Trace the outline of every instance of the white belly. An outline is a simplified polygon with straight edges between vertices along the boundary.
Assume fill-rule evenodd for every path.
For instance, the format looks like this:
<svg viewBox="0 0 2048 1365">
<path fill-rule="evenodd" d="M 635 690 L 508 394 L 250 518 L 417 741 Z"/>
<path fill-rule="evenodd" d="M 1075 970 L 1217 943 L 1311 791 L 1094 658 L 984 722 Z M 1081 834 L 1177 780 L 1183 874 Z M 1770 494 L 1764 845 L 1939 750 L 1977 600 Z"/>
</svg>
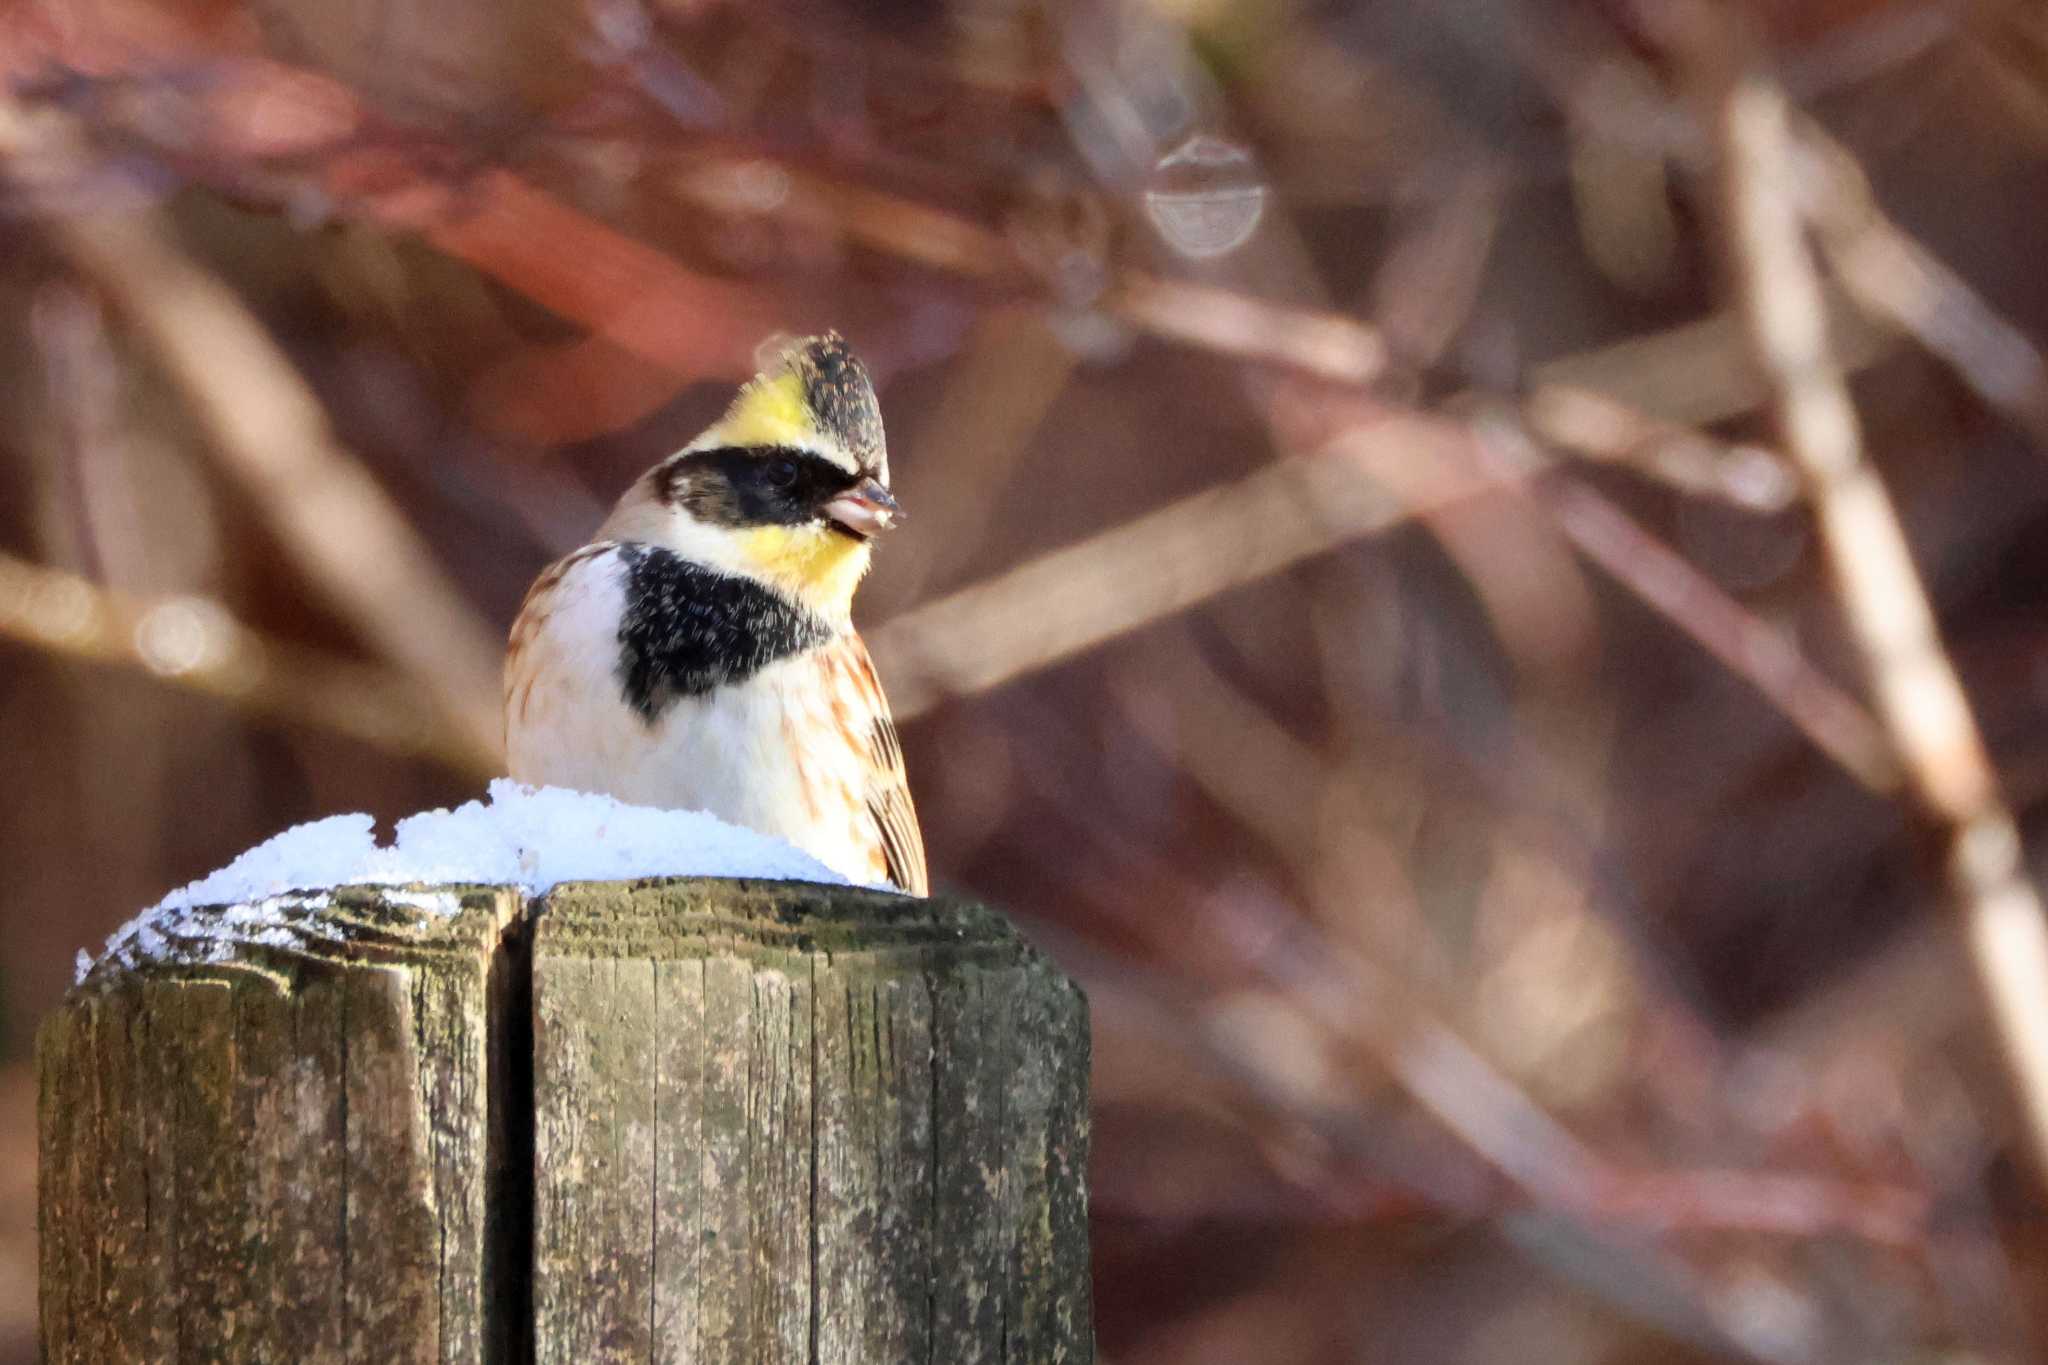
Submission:
<svg viewBox="0 0 2048 1365">
<path fill-rule="evenodd" d="M 865 810 L 866 760 L 834 729 L 815 656 L 802 654 L 770 665 L 743 682 L 673 700 L 651 723 L 625 701 L 618 675 L 621 567 L 615 555 L 602 554 L 570 566 L 550 596 L 551 610 L 515 629 L 516 650 L 507 675 L 507 752 L 510 775 L 519 782 L 603 793 L 633 804 L 706 811 L 724 820 L 786 839 L 843 875 L 859 881 L 878 880 L 876 837 Z"/>
</svg>

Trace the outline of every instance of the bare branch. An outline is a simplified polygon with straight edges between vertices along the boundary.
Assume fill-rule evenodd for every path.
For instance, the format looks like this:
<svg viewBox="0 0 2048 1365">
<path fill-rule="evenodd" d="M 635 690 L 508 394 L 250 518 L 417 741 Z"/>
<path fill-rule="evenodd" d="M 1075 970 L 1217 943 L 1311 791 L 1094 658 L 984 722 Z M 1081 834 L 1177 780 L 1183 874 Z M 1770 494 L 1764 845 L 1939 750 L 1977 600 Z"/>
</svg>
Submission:
<svg viewBox="0 0 2048 1365">
<path fill-rule="evenodd" d="M 1536 392 L 1552 386 L 1592 391 L 1654 419 L 1674 424 L 1705 425 L 1735 417 L 1765 404 L 1771 394 L 1748 358 L 1740 318 L 1724 313 L 1658 332 L 1632 337 L 1592 350 L 1567 355 L 1531 367 L 1526 382 Z M 1823 299 L 1827 329 L 1839 349 L 1839 363 L 1852 370 L 1870 366 L 1898 349 L 1896 334 L 1868 323 L 1856 307 L 1838 294 Z"/>
<path fill-rule="evenodd" d="M 2020 841 L 1954 668 L 1943 650 L 1931 605 L 1916 573 L 1900 522 L 1874 467 L 1865 459 L 1856 412 L 1828 347 L 1821 289 L 1806 243 L 1797 196 L 1800 169 L 1791 114 L 1782 90 L 1752 72 L 1732 71 L 1719 79 L 1714 116 L 1739 302 L 1769 384 L 1787 448 L 1803 473 L 1846 617 L 1871 678 L 1879 716 L 1897 748 L 1913 791 L 1948 834 L 1948 888 L 1964 923 L 1987 1008 L 2005 1051 L 2011 1085 L 2027 1122 L 2026 1141 L 2042 1172 L 2048 1172 L 2048 918 L 2024 872 Z"/>
<path fill-rule="evenodd" d="M 1859 164 L 1813 120 L 1798 120 L 1797 164 L 1801 206 L 1810 219 L 1823 254 L 1848 293 L 1868 312 L 1893 324 L 1950 365 L 1971 390 L 2025 431 L 2038 447 L 2048 451 L 2048 363 L 2028 337 L 1983 300 L 1951 267 L 1884 215 Z"/>
<path fill-rule="evenodd" d="M 1755 512 L 1776 512 L 1788 507 L 1797 494 L 1797 479 L 1780 455 L 1759 445 L 1723 443 L 1687 426 L 1658 419 L 1595 390 L 1554 383 L 1535 388 L 1522 403 L 1521 416 L 1530 431 L 1551 446 L 1588 461 L 1628 468 L 1684 493 L 1714 499 Z"/>
<path fill-rule="evenodd" d="M 1782 633 L 1752 613 L 1716 583 L 1588 485 L 1562 478 L 1528 482 L 1575 546 L 1769 700 L 1806 737 L 1864 786 L 1879 793 L 1896 789 L 1900 776 L 1887 739 L 1864 706 L 1821 673 Z M 1522 461 L 1542 458 L 1517 431 L 1497 425 L 1483 433 L 1482 444 L 1491 457 Z"/>
<path fill-rule="evenodd" d="M 1506 432 L 1476 441 L 1465 423 L 1397 411 L 1341 426 L 1317 454 L 1287 457 L 1232 484 L 1210 489 L 912 609 L 868 633 L 869 642 L 887 671 L 898 717 L 913 718 L 951 696 L 974 695 L 1364 536 L 1532 478 L 1548 467 L 1533 445 L 1517 440 L 1513 459 L 1498 453 Z M 1882 792 L 1897 776 L 1867 714 L 1774 631 L 1596 493 L 1580 485 L 1564 485 L 1548 499 L 1570 541 L 1772 701 L 1813 743 L 1860 782 Z"/>
<path fill-rule="evenodd" d="M 499 688 L 503 643 L 447 578 L 426 543 L 354 454 L 336 441 L 318 400 L 262 327 L 228 288 L 176 249 L 148 218 L 70 219 L 50 229 L 68 259 L 109 297 L 147 343 L 212 436 L 211 449 L 277 528 L 282 545 L 315 587 L 340 607 L 378 651 L 422 680 L 472 753 L 495 753 L 500 745 Z"/>
<path fill-rule="evenodd" d="M 433 698 L 396 673 L 283 641 L 240 624 L 216 599 L 192 596 L 140 598 L 110 590 L 81 577 L 0 554 L 0 634 L 57 654 L 138 669 L 157 679 L 268 716 L 320 727 L 400 754 L 428 756 L 458 772 L 480 777 L 498 770 L 496 748 L 476 745 L 439 716 Z"/>
<path fill-rule="evenodd" d="M 1211 488 L 1026 563 L 999 576 L 916 607 L 867 634 L 886 671 L 897 716 L 908 719 L 951 696 L 977 694 L 1245 583 L 1253 582 L 1363 535 L 1401 522 L 1413 511 L 1378 490 L 1344 459 L 1310 454 L 1284 458 L 1231 484 Z M 1357 436 L 1360 441 L 1389 443 L 1410 459 L 1426 460 L 1429 449 L 1460 438 L 1457 424 L 1419 416 L 1394 416 Z M 1465 497 L 1476 485 L 1454 492 Z"/>
</svg>

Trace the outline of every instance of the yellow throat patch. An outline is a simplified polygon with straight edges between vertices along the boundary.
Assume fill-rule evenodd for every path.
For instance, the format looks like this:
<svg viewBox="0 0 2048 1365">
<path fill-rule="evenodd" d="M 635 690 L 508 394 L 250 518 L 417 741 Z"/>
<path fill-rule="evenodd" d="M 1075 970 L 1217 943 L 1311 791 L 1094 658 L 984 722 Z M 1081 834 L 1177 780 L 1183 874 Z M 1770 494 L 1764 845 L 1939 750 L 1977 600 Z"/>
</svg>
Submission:
<svg viewBox="0 0 2048 1365">
<path fill-rule="evenodd" d="M 743 556 L 757 575 L 784 588 L 813 610 L 839 619 L 847 616 L 854 591 L 869 565 L 869 544 L 824 527 L 771 526 L 751 528 L 741 533 Z"/>
<path fill-rule="evenodd" d="M 765 526 L 740 531 L 742 553 L 748 567 L 761 578 L 778 585 L 816 612 L 843 619 L 848 614 L 853 593 L 869 564 L 869 545 L 824 527 Z M 800 375 L 787 371 L 758 378 L 743 388 L 713 432 L 717 443 L 739 446 L 815 446 L 821 439 Z"/>
</svg>

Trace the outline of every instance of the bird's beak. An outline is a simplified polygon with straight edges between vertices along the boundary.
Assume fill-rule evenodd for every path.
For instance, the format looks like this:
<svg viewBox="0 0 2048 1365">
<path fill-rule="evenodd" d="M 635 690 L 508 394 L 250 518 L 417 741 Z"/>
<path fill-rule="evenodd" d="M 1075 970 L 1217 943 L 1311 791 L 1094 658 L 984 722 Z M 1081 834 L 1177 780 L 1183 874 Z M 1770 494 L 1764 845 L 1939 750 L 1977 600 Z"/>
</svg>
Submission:
<svg viewBox="0 0 2048 1365">
<path fill-rule="evenodd" d="M 852 488 L 838 495 L 824 505 L 823 512 L 830 519 L 853 534 L 864 538 L 880 530 L 890 529 L 903 515 L 901 508 L 888 489 L 875 478 L 868 477 Z"/>
</svg>

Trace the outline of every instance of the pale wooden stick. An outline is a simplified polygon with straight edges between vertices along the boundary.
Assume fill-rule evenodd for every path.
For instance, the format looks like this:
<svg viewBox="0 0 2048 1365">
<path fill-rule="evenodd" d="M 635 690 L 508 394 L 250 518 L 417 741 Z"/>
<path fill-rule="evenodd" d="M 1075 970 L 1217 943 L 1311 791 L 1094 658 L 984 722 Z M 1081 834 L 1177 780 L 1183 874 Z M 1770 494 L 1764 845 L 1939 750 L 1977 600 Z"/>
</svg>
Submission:
<svg viewBox="0 0 2048 1365">
<path fill-rule="evenodd" d="M 1714 120 L 1739 304 L 1771 392 L 1787 450 L 1802 472 L 1845 615 L 1871 680 L 1878 715 L 1896 746 L 1911 789 L 1948 834 L 1947 878 L 2025 1124 L 2026 1145 L 2048 1173 L 2048 916 L 2024 872 L 2020 840 L 1955 671 L 1946 654 L 1895 509 L 1874 467 L 1865 458 L 1856 411 L 1828 347 L 1823 298 L 1798 204 L 1799 165 L 1790 110 L 1781 89 L 1752 73 L 1730 72 L 1718 91 Z"/>
</svg>

